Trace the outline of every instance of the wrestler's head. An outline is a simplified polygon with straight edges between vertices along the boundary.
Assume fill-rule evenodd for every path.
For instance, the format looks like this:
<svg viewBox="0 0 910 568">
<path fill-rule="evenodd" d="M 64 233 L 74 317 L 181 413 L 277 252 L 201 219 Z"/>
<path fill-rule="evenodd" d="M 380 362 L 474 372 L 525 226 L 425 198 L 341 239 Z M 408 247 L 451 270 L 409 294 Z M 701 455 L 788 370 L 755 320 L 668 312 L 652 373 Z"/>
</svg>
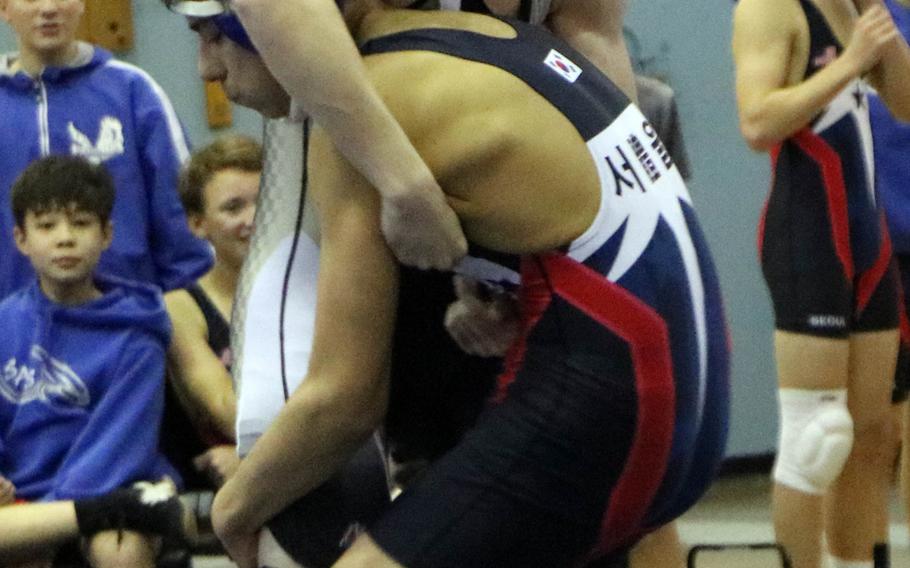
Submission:
<svg viewBox="0 0 910 568">
<path fill-rule="evenodd" d="M 265 65 L 236 16 L 229 9 L 226 2 L 219 0 L 163 0 L 170 10 L 186 16 L 190 28 L 197 33 L 199 40 L 198 67 L 200 76 L 207 81 L 216 81 L 223 84 L 226 94 L 232 101 L 255 110 L 268 117 L 281 117 L 288 113 L 290 102 L 289 96 Z"/>
</svg>

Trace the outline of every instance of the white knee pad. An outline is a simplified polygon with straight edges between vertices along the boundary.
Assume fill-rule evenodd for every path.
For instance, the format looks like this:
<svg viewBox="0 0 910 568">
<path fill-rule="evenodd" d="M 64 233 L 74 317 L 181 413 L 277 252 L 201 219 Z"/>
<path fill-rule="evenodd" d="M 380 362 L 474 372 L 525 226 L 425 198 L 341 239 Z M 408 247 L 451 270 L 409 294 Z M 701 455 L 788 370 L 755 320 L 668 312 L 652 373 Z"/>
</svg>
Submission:
<svg viewBox="0 0 910 568">
<path fill-rule="evenodd" d="M 846 390 L 819 390 L 781 389 L 779 393 L 780 405 L 780 434 L 778 454 L 773 477 L 777 482 L 802 492 L 821 495 L 839 475 L 850 453 L 853 442 L 853 422 L 846 405 Z"/>
</svg>

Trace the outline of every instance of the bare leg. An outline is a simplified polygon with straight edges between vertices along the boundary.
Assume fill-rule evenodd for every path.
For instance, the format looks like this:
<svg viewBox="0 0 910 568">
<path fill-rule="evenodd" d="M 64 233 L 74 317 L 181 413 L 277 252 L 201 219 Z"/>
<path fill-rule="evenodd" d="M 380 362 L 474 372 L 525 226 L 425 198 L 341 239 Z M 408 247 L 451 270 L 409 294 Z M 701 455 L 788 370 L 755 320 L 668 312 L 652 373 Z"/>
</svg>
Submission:
<svg viewBox="0 0 910 568">
<path fill-rule="evenodd" d="M 823 390 L 843 389 L 847 387 L 850 349 L 849 340 L 828 339 L 781 331 L 776 331 L 775 336 L 775 350 L 780 388 Z M 775 482 L 772 495 L 773 519 L 777 540 L 787 551 L 793 562 L 793 568 L 817 568 L 821 566 L 822 552 L 821 537 L 823 530 L 823 496 L 802 492 Z"/>
<path fill-rule="evenodd" d="M 905 516 L 908 520 L 908 527 L 910 527 L 910 403 L 906 402 L 901 405 L 901 438 L 900 461 L 899 481 Z"/>
<path fill-rule="evenodd" d="M 354 544 L 333 566 L 333 568 L 406 568 L 396 562 L 381 550 L 375 542 L 370 538 L 368 534 L 364 534 L 357 539 Z"/>
<path fill-rule="evenodd" d="M 155 568 L 155 561 L 160 544 L 159 539 L 128 531 L 118 534 L 118 531 L 105 531 L 95 535 L 88 540 L 86 547 L 86 557 L 93 568 L 118 568 L 122 567 L 139 568 Z"/>
<path fill-rule="evenodd" d="M 27 562 L 48 556 L 48 550 L 56 549 L 60 545 L 79 536 L 74 506 L 72 502 L 53 502 L 49 503 L 30 504 L 0 507 L 0 558 L 14 562 Z"/>
<path fill-rule="evenodd" d="M 888 509 L 887 505 L 893 462 L 894 437 L 890 402 L 898 344 L 898 331 L 857 333 L 851 339 L 850 377 L 848 388 L 848 405 L 853 418 L 855 435 L 853 449 L 844 470 L 827 495 L 827 535 L 832 556 L 846 560 L 871 560 L 873 545 L 878 542 L 887 542 Z"/>
<path fill-rule="evenodd" d="M 645 537 L 633 548 L 630 558 L 630 568 L 650 568 L 654 567 L 669 568 L 684 568 L 685 564 L 684 554 L 675 522 L 663 526 Z"/>
</svg>

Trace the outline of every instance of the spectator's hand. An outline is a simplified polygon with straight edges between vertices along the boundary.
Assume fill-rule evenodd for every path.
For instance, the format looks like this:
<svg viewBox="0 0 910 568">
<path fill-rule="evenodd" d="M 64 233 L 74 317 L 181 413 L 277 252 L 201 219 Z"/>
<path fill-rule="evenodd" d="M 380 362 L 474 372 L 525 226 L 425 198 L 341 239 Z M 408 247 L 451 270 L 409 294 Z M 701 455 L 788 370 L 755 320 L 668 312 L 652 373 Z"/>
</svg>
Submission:
<svg viewBox="0 0 910 568">
<path fill-rule="evenodd" d="M 251 532 L 240 528 L 240 524 L 231 519 L 224 497 L 224 490 L 220 490 L 216 495 L 213 503 L 211 516 L 213 529 L 230 557 L 236 563 L 238 568 L 258 568 L 259 530 Z"/>
<path fill-rule="evenodd" d="M 503 356 L 518 335 L 520 328 L 520 312 L 517 300 L 512 294 L 501 292 L 487 292 L 481 288 L 482 284 L 474 280 L 457 275 L 454 280 L 457 300 L 450 305 L 445 315 L 444 324 L 448 332 L 462 350 L 470 354 L 486 357 Z"/>
<path fill-rule="evenodd" d="M 456 215 L 447 203 L 441 190 L 435 186 L 421 191 L 406 193 L 383 199 L 381 210 L 381 221 L 382 231 L 390 248 L 401 263 L 423 269 L 429 268 L 442 270 L 452 268 L 467 252 L 467 243 Z"/>
<path fill-rule="evenodd" d="M 211 448 L 204 453 L 194 458 L 193 462 L 194 466 L 198 471 L 207 475 L 217 487 L 221 487 L 225 482 L 238 469 L 241 460 L 237 454 L 236 447 L 232 445 L 222 445 Z"/>
<path fill-rule="evenodd" d="M 864 74 L 873 68 L 880 60 L 888 46 L 902 37 L 886 8 L 879 4 L 866 9 L 855 23 L 851 40 L 841 57 L 845 59 L 854 66 L 857 76 Z"/>
<path fill-rule="evenodd" d="M 15 486 L 8 480 L 2 476 L 0 476 L 0 506 L 12 504 L 15 500 Z"/>
</svg>

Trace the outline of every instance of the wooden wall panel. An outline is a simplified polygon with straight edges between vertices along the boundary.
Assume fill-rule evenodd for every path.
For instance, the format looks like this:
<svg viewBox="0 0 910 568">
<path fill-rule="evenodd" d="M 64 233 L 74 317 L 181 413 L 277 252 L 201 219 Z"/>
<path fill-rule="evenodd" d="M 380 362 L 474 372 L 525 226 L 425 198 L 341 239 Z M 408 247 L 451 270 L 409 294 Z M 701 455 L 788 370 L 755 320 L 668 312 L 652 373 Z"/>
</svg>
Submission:
<svg viewBox="0 0 910 568">
<path fill-rule="evenodd" d="M 115 52 L 123 52 L 132 49 L 134 42 L 134 31 L 131 0 L 85 0 L 85 12 L 79 29 L 78 38 L 85 40 Z"/>
</svg>

